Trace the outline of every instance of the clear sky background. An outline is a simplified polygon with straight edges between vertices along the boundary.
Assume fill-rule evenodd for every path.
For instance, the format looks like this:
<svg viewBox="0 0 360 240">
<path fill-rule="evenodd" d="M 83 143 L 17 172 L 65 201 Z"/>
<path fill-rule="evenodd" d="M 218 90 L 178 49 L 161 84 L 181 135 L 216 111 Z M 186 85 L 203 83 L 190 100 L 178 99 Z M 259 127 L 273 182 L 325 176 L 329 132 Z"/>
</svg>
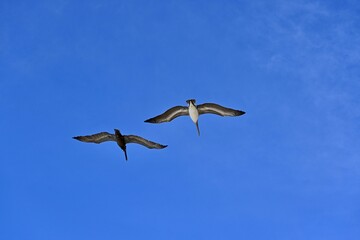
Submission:
<svg viewBox="0 0 360 240">
<path fill-rule="evenodd" d="M 317 239 L 360 239 L 360 3 L 356 1 L 259 0 L 149 1 L 142 0 L 126 1 L 95 0 L 83 1 L 29 1 L 1 0 L 0 5 L 0 214 L 0 239 L 12 240 L 43 239 Z M 197 136 L 195 126 L 188 117 L 181 117 L 170 123 L 150 124 L 142 122 L 176 105 L 185 105 L 188 98 L 196 98 L 198 103 L 211 102 L 246 111 L 244 117 L 224 118 L 214 115 L 202 115 L 199 122 L 201 137 Z M 117 127 L 125 134 L 135 134 L 169 146 L 162 150 L 151 150 L 136 144 L 128 145 L 129 161 L 125 161 L 123 152 L 115 143 L 89 144 L 76 141 L 71 137 L 112 130 Z"/>
</svg>

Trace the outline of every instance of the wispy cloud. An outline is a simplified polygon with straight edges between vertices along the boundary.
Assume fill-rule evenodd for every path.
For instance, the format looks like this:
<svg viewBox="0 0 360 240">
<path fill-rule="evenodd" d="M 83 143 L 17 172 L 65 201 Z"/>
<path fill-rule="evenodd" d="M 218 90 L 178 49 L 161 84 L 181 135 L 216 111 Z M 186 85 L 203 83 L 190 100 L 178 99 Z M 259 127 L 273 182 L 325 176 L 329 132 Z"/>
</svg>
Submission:
<svg viewBox="0 0 360 240">
<path fill-rule="evenodd" d="M 259 40 L 258 48 L 253 51 L 253 61 L 267 71 L 282 75 L 290 81 L 298 81 L 311 105 L 308 114 L 309 121 L 317 122 L 313 125 L 323 129 L 324 137 L 314 136 L 322 147 L 321 151 L 340 152 L 346 152 L 347 161 L 341 163 L 349 168 L 360 169 L 352 159 L 359 158 L 360 141 L 357 136 L 360 129 L 360 110 L 359 106 L 360 100 L 359 96 L 360 88 L 360 32 L 356 30 L 360 27 L 359 16 L 349 6 L 338 8 L 327 3 L 300 1 L 293 2 L 283 1 L 278 1 L 272 5 L 268 5 L 264 2 L 261 8 L 257 5 L 251 15 L 258 31 L 251 31 L 252 37 Z"/>
<path fill-rule="evenodd" d="M 320 105 L 324 102 L 328 102 L 332 103 L 336 106 L 342 105 L 347 111 L 351 109 L 352 113 L 359 117 L 360 112 L 356 110 L 352 106 L 348 109 L 348 104 L 352 104 L 355 92 L 353 88 L 360 89 L 360 82 L 355 79 L 359 75 L 360 57 L 360 32 L 356 31 L 358 17 L 352 12 L 343 10 L 331 9 L 324 5 L 319 3 L 284 3 L 275 8 L 275 15 L 269 14 L 262 19 L 262 23 L 269 27 L 265 37 L 268 44 L 263 47 L 271 49 L 268 55 L 260 54 L 264 49 L 259 49 L 257 61 L 269 71 L 277 71 L 286 73 L 296 77 L 302 80 L 308 88 L 309 93 L 313 95 L 315 104 Z"/>
</svg>

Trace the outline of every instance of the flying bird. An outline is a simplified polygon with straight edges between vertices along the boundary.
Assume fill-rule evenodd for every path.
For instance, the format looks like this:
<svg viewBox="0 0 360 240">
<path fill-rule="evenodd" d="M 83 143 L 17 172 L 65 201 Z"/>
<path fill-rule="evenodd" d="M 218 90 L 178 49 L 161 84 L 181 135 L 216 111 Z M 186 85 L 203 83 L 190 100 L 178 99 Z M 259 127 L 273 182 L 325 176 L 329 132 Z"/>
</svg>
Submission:
<svg viewBox="0 0 360 240">
<path fill-rule="evenodd" d="M 145 122 L 152 123 L 158 123 L 169 122 L 176 118 L 180 116 L 190 115 L 191 120 L 196 124 L 197 132 L 200 137 L 200 132 L 198 124 L 198 119 L 199 115 L 204 114 L 210 113 L 215 114 L 222 116 L 239 116 L 245 114 L 245 112 L 240 110 L 231 109 L 214 103 L 207 103 L 196 105 L 196 100 L 194 99 L 187 100 L 188 105 L 187 107 L 183 106 L 176 106 L 155 117 L 145 120 Z"/>
<path fill-rule="evenodd" d="M 118 146 L 124 151 L 125 155 L 125 159 L 128 160 L 126 149 L 126 144 L 131 143 L 135 143 L 140 144 L 148 148 L 153 149 L 162 149 L 168 146 L 166 145 L 162 145 L 158 143 L 153 142 L 138 136 L 134 135 L 122 135 L 118 129 L 114 129 L 115 133 L 116 134 L 112 134 L 107 132 L 102 132 L 91 135 L 84 136 L 80 136 L 72 137 L 75 139 L 84 142 L 96 143 L 97 144 L 108 141 L 113 141 L 117 142 Z"/>
</svg>

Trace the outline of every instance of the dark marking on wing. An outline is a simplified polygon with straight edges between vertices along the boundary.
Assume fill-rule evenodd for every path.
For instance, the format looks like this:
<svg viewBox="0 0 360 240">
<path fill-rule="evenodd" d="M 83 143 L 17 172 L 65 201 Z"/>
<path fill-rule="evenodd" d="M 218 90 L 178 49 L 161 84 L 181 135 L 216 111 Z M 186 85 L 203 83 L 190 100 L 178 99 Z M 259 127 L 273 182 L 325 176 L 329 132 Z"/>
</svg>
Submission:
<svg viewBox="0 0 360 240">
<path fill-rule="evenodd" d="M 239 116 L 245 114 L 245 112 L 240 110 L 231 109 L 231 108 L 224 107 L 220 105 L 212 103 L 205 103 L 197 106 L 197 107 L 199 114 L 205 114 L 209 113 L 216 114 L 222 116 Z"/>
<path fill-rule="evenodd" d="M 168 146 L 166 145 L 162 145 L 158 143 L 153 142 L 138 136 L 134 135 L 124 135 L 125 142 L 128 143 L 135 143 L 140 144 L 148 148 L 152 149 L 154 148 L 158 149 L 162 149 Z"/>
<path fill-rule="evenodd" d="M 81 136 L 72 137 L 75 139 L 84 142 L 91 142 L 99 144 L 100 143 L 107 141 L 116 141 L 115 135 L 107 132 L 101 132 L 99 133 L 91 135 Z"/>
<path fill-rule="evenodd" d="M 169 122 L 176 118 L 177 117 L 182 116 L 189 115 L 187 107 L 180 106 L 176 106 L 174 107 L 169 109 L 163 113 L 155 117 L 146 120 L 143 122 L 156 123 Z"/>
</svg>

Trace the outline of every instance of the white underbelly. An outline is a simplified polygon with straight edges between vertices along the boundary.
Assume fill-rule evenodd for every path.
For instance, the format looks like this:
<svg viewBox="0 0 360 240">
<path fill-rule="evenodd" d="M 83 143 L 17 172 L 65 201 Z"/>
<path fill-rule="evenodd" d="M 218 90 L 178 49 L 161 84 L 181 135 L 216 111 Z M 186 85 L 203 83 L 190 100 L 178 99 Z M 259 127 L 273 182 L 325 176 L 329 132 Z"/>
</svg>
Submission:
<svg viewBox="0 0 360 240">
<path fill-rule="evenodd" d="M 190 117 L 195 124 L 198 120 L 198 116 L 199 116 L 197 108 L 194 106 L 190 105 L 189 108 L 189 113 Z"/>
</svg>

